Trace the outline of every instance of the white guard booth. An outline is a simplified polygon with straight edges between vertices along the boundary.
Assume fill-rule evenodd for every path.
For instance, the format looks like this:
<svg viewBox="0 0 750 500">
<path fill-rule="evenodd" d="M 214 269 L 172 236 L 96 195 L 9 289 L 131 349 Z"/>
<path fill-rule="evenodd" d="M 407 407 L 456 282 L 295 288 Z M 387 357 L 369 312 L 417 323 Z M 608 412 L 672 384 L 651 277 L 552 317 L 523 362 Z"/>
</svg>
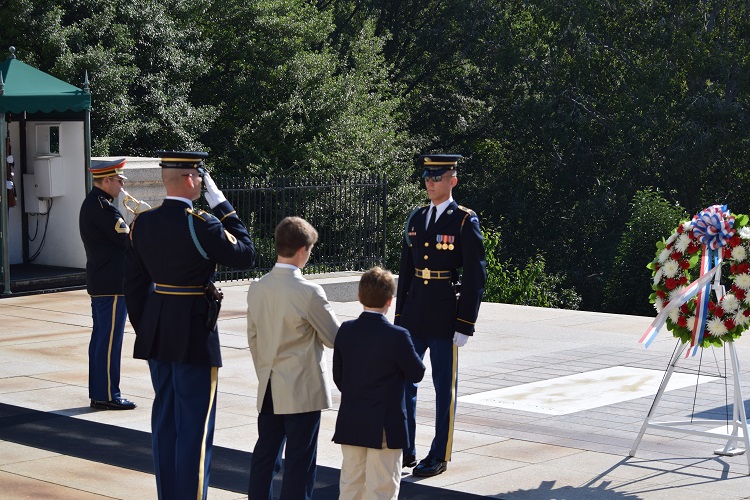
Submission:
<svg viewBox="0 0 750 500">
<path fill-rule="evenodd" d="M 2 294 L 11 294 L 11 265 L 57 266 L 67 268 L 85 268 L 86 259 L 78 228 L 78 214 L 82 201 L 92 185 L 88 168 L 90 164 L 90 113 L 91 97 L 86 76 L 82 90 L 23 63 L 15 58 L 15 49 L 11 47 L 10 57 L 0 64 L 0 175 L 5 183 L 5 189 L 0 189 L 2 204 L 0 223 L 2 266 Z"/>
</svg>

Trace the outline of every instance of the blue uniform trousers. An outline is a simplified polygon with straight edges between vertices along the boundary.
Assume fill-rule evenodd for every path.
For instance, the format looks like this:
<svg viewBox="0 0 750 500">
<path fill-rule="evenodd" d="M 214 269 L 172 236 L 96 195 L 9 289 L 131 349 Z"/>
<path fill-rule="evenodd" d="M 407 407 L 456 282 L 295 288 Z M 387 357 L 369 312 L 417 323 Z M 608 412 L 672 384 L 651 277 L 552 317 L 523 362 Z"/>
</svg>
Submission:
<svg viewBox="0 0 750 500">
<path fill-rule="evenodd" d="M 270 381 L 258 417 L 258 438 L 252 456 L 248 496 L 249 500 L 269 500 L 273 498 L 272 480 L 282 467 L 282 453 L 286 444 L 283 479 L 280 495 L 280 499 L 309 500 L 312 496 L 316 473 L 317 443 L 320 424 L 321 411 L 317 411 L 294 414 L 274 414 Z"/>
<path fill-rule="evenodd" d="M 98 401 L 109 401 L 121 396 L 119 384 L 120 380 L 121 354 L 125 323 L 127 314 L 124 295 L 103 295 L 101 296 L 91 296 L 91 302 L 93 322 L 93 328 L 88 350 L 89 360 L 89 398 Z"/>
<path fill-rule="evenodd" d="M 215 422 L 218 367 L 191 365 L 148 359 L 155 395 L 152 412 L 152 442 L 158 498 L 164 500 L 206 498 L 207 494 Z"/>
<path fill-rule="evenodd" d="M 457 391 L 457 379 L 458 349 L 453 343 L 452 339 L 420 338 L 412 336 L 416 352 L 422 360 L 429 348 L 433 383 L 435 388 L 436 399 L 435 435 L 428 454 L 444 461 L 450 461 L 452 447 Z M 408 430 L 409 436 L 409 448 L 404 449 L 404 455 L 416 455 L 416 422 L 417 384 L 406 382 L 405 387 L 405 398 Z"/>
</svg>

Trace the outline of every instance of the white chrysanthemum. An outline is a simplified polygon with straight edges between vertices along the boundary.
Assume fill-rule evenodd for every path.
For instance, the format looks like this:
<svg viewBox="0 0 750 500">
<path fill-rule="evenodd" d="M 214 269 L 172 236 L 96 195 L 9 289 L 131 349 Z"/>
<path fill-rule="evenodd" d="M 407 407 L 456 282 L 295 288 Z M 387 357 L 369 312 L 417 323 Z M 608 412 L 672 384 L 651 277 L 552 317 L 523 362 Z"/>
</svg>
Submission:
<svg viewBox="0 0 750 500">
<path fill-rule="evenodd" d="M 744 290 L 750 290 L 750 275 L 746 273 L 742 273 L 744 274 L 739 274 L 734 277 L 734 284 L 740 288 Z"/>
<path fill-rule="evenodd" d="M 660 269 L 655 272 L 653 279 L 653 283 L 654 285 L 658 284 L 661 280 L 663 276 L 663 271 Z"/>
<path fill-rule="evenodd" d="M 675 323 L 677 322 L 680 315 L 680 311 L 679 308 L 670 311 L 668 317 Z"/>
<path fill-rule="evenodd" d="M 750 319 L 741 312 L 739 312 L 739 313 L 735 315 L 734 320 L 735 324 L 739 326 L 744 326 L 750 323 Z"/>
<path fill-rule="evenodd" d="M 658 258 L 658 262 L 662 264 L 669 259 L 671 252 L 669 249 L 664 248 L 659 254 Z"/>
<path fill-rule="evenodd" d="M 659 297 L 658 296 L 655 300 L 654 304 L 655 310 L 656 308 L 657 313 L 660 313 L 662 311 L 663 307 L 663 300 Z"/>
<path fill-rule="evenodd" d="M 683 231 L 686 233 L 690 231 L 693 227 L 693 226 L 691 221 L 687 221 L 682 224 Z"/>
<path fill-rule="evenodd" d="M 687 250 L 690 243 L 690 237 L 686 234 L 680 235 L 673 247 L 681 253 L 685 253 Z"/>
<path fill-rule="evenodd" d="M 747 253 L 744 246 L 740 245 L 733 248 L 731 256 L 732 259 L 738 262 L 741 262 L 745 260 L 747 256 Z"/>
<path fill-rule="evenodd" d="M 674 278 L 681 269 L 677 261 L 672 259 L 668 259 L 663 265 L 662 270 L 664 275 L 668 278 Z"/>
<path fill-rule="evenodd" d="M 728 331 L 723 322 L 720 318 L 713 318 L 708 321 L 706 327 L 709 333 L 714 336 L 720 336 L 726 334 Z"/>
<path fill-rule="evenodd" d="M 666 240 L 666 244 L 668 245 L 674 241 L 679 237 L 679 233 L 675 232 Z"/>
<path fill-rule="evenodd" d="M 743 239 L 748 240 L 746 239 L 750 239 L 750 227 L 746 226 L 740 228 L 738 232 L 739 236 Z"/>
<path fill-rule="evenodd" d="M 740 306 L 740 302 L 734 294 L 726 294 L 723 298 L 720 304 L 723 310 L 730 314 L 734 314 Z"/>
</svg>

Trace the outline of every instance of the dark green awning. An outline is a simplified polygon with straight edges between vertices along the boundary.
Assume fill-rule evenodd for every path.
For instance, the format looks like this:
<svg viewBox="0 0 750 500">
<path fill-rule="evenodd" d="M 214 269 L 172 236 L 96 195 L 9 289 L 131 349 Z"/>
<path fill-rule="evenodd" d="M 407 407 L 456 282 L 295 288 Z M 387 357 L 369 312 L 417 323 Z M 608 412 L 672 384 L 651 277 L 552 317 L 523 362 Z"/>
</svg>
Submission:
<svg viewBox="0 0 750 500">
<path fill-rule="evenodd" d="M 91 94 L 76 87 L 45 73 L 14 58 L 10 58 L 0 63 L 0 72 L 2 79 L 0 86 L 0 113 L 37 113 L 64 112 L 69 111 L 78 112 L 91 109 Z"/>
</svg>

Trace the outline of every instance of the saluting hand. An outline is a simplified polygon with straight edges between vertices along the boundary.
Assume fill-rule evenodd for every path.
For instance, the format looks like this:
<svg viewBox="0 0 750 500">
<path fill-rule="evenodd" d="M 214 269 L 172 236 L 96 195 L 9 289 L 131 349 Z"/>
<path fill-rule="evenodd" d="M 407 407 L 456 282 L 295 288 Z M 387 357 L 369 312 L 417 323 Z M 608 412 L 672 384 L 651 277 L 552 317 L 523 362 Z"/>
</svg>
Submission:
<svg viewBox="0 0 750 500">
<path fill-rule="evenodd" d="M 217 186 L 213 180 L 207 171 L 203 176 L 203 182 L 206 188 L 205 196 L 206 200 L 209 204 L 210 208 L 212 209 L 226 200 L 226 198 L 222 192 Z"/>
</svg>

